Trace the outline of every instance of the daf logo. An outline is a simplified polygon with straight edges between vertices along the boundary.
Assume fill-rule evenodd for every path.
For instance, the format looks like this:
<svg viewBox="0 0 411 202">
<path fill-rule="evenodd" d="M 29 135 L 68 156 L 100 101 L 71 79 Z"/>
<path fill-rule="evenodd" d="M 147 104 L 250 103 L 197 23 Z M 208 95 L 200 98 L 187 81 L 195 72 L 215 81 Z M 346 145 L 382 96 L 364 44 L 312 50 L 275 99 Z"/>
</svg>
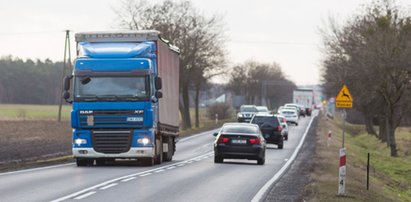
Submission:
<svg viewBox="0 0 411 202">
<path fill-rule="evenodd" d="M 134 114 L 143 114 L 144 112 L 144 110 L 134 110 Z"/>
<path fill-rule="evenodd" d="M 82 115 L 84 115 L 93 114 L 93 110 L 81 110 L 78 112 Z"/>
</svg>

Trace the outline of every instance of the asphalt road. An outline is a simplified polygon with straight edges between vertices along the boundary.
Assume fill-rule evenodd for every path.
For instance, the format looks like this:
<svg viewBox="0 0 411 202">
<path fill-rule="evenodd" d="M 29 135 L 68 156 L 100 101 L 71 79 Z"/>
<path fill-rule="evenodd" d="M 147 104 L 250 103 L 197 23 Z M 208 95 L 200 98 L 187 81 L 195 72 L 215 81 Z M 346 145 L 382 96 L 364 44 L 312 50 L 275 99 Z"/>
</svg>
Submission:
<svg viewBox="0 0 411 202">
<path fill-rule="evenodd" d="M 266 154 L 266 165 L 257 165 L 256 161 L 240 160 L 225 160 L 223 164 L 213 164 L 213 130 L 182 139 L 177 144 L 177 151 L 174 157 L 173 161 L 152 167 L 146 167 L 124 163 L 119 165 L 106 166 L 78 167 L 73 163 L 41 168 L 5 173 L 0 173 L 0 201 L 141 201 L 250 201 L 261 195 L 269 182 L 287 162 L 292 156 L 294 151 L 306 130 L 311 118 L 307 117 L 300 119 L 299 126 L 290 126 L 289 138 L 284 145 L 284 149 L 279 149 L 274 145 L 269 145 Z"/>
</svg>

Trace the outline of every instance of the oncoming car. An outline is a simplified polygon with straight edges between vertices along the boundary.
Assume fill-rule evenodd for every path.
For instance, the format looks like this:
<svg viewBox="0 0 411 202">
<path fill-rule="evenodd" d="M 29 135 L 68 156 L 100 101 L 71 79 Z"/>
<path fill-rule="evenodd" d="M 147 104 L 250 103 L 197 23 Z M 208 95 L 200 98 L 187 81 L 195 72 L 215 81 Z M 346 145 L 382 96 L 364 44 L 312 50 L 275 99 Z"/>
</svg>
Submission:
<svg viewBox="0 0 411 202">
<path fill-rule="evenodd" d="M 265 159 L 266 143 L 262 135 L 258 125 L 245 123 L 227 123 L 222 126 L 219 132 L 213 134 L 216 138 L 214 145 L 214 163 L 223 163 L 224 159 L 240 159 L 257 160 L 257 164 L 262 165 L 265 163 Z"/>
<path fill-rule="evenodd" d="M 248 123 L 251 119 L 255 113 L 258 113 L 257 107 L 254 105 L 243 105 L 240 107 L 240 111 L 237 115 L 237 118 L 238 122 L 246 122 Z"/>
</svg>

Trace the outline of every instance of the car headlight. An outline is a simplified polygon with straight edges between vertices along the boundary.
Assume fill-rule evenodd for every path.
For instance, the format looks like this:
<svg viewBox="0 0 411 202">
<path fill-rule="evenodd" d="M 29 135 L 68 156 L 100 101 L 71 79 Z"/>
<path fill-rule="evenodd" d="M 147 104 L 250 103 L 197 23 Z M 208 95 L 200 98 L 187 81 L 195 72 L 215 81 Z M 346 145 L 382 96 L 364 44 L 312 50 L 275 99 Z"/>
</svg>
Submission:
<svg viewBox="0 0 411 202">
<path fill-rule="evenodd" d="M 87 140 L 85 139 L 77 138 L 79 139 L 75 139 L 74 142 L 76 144 L 79 146 L 83 144 L 87 144 Z"/>
<path fill-rule="evenodd" d="M 240 113 L 238 113 L 237 116 L 239 118 L 243 117 L 244 116 Z"/>
<path fill-rule="evenodd" d="M 137 141 L 138 144 L 141 144 L 146 145 L 150 143 L 150 139 L 146 137 L 142 138 L 139 138 Z"/>
</svg>

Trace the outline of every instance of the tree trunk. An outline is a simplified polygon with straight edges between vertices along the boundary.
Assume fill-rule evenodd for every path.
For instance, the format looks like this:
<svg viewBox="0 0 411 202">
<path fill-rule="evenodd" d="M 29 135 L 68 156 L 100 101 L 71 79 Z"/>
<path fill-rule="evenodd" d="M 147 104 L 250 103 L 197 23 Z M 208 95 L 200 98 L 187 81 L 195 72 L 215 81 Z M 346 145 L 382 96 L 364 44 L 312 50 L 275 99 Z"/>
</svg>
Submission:
<svg viewBox="0 0 411 202">
<path fill-rule="evenodd" d="M 382 115 L 380 115 L 379 118 L 379 134 L 378 138 L 383 142 L 386 142 L 387 141 L 386 126 L 386 121 L 384 116 Z"/>
<path fill-rule="evenodd" d="M 182 106 L 180 106 L 180 109 L 182 117 L 183 125 L 183 129 L 191 128 L 192 127 L 191 124 L 190 113 L 189 108 L 190 110 L 189 101 L 189 94 L 188 85 L 186 85 L 181 88 L 182 97 L 183 103 L 182 101 Z"/>
<path fill-rule="evenodd" d="M 368 115 L 368 117 L 366 114 L 365 118 L 365 122 L 366 128 L 368 134 L 373 135 L 377 137 L 378 137 L 378 136 L 375 130 L 374 131 L 373 122 L 373 117 Z"/>
<path fill-rule="evenodd" d="M 387 135 L 387 142 L 390 148 L 392 158 L 393 157 L 397 157 L 398 155 L 396 147 L 395 135 L 394 120 L 394 114 L 393 108 L 392 106 L 388 104 L 386 114 L 386 119 L 387 129 L 386 127 Z"/>
<path fill-rule="evenodd" d="M 199 102 L 200 90 L 201 86 L 200 85 L 196 85 L 195 94 L 195 101 L 194 99 L 195 103 L 195 127 L 198 128 L 200 127 L 199 118 Z"/>
</svg>

